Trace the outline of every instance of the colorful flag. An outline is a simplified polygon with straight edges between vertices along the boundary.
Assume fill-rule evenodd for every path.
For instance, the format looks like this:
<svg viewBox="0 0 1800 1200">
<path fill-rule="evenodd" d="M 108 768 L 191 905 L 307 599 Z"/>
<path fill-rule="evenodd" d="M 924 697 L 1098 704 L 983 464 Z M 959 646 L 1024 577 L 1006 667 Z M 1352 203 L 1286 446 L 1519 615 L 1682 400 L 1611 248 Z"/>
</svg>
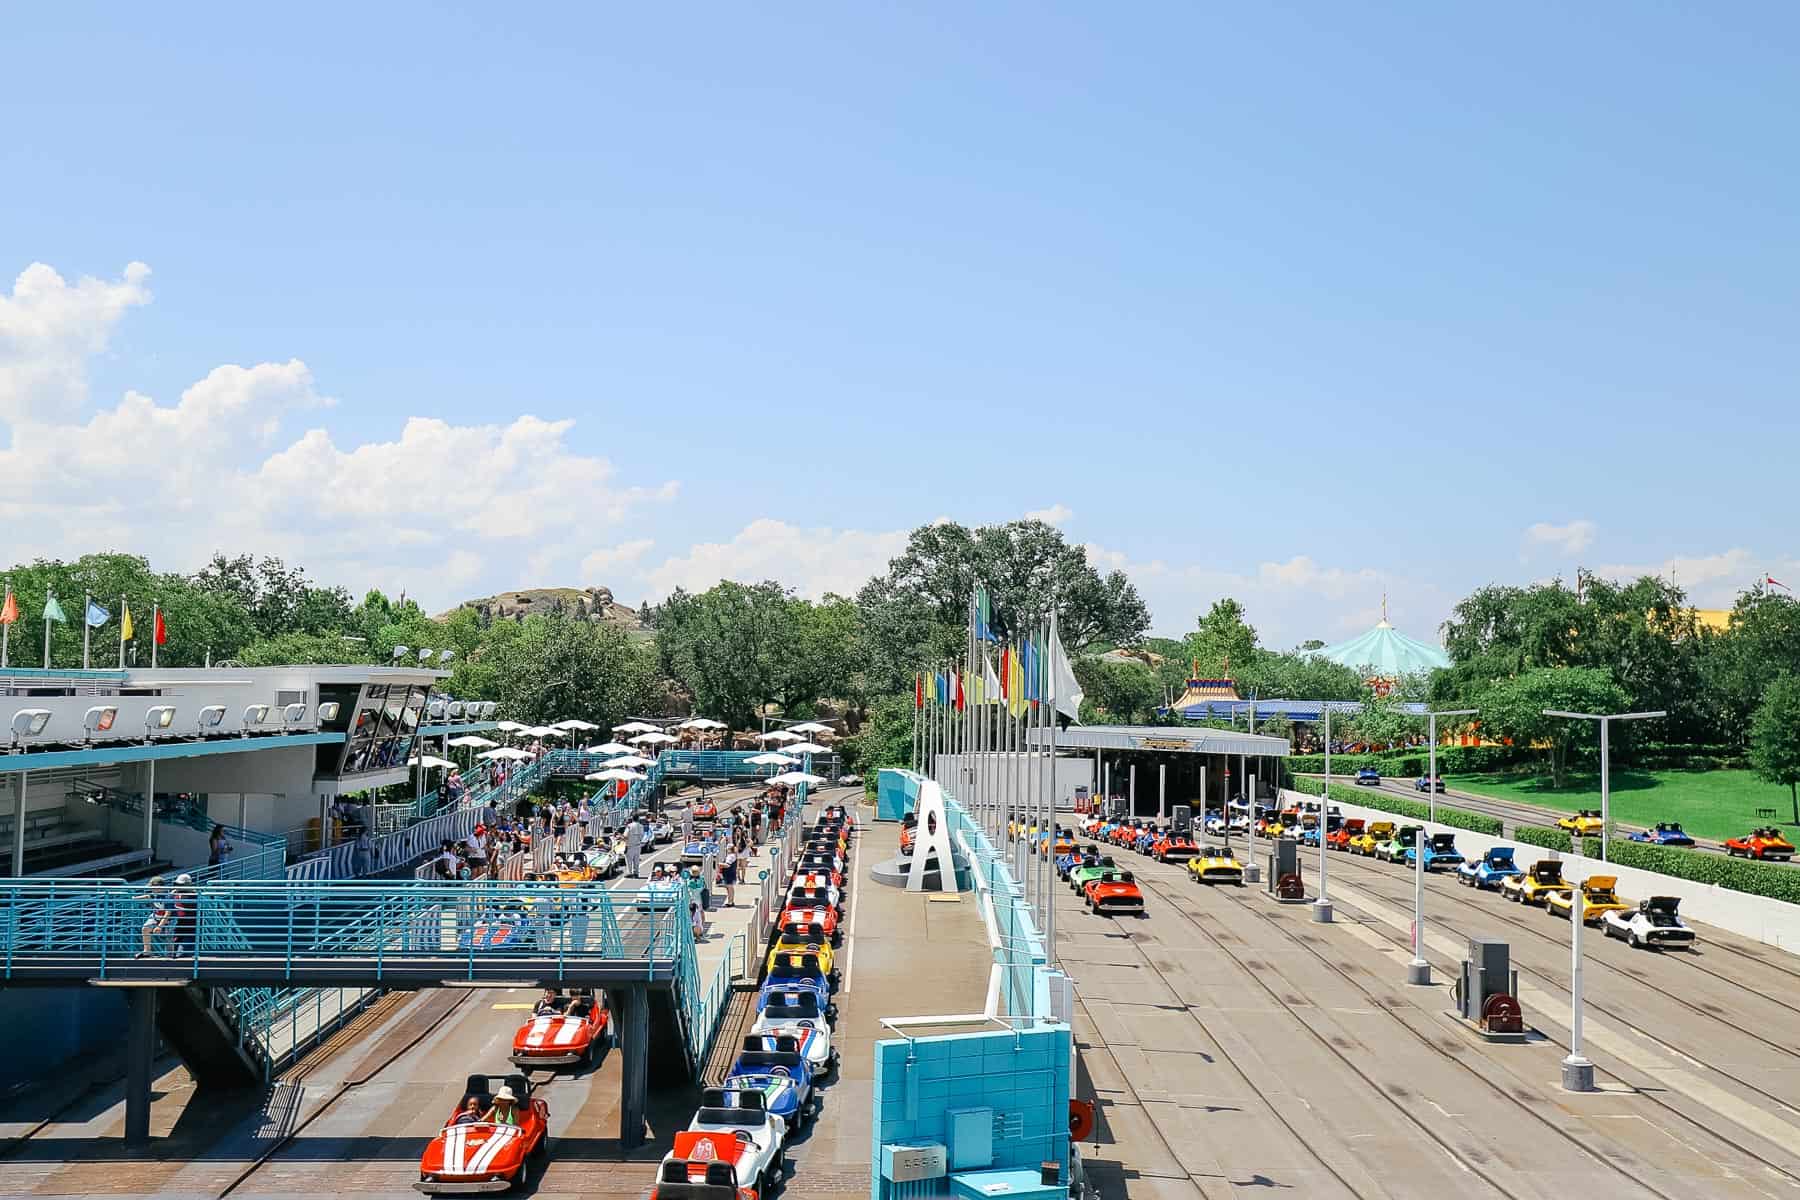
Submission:
<svg viewBox="0 0 1800 1200">
<path fill-rule="evenodd" d="M 1770 585 L 1777 587 L 1790 592 L 1793 590 L 1785 584 L 1771 576 L 1766 576 L 1766 582 Z"/>
<path fill-rule="evenodd" d="M 15 596 L 9 586 L 5 593 L 4 605 L 0 607 L 0 624 L 9 625 L 15 623 L 19 620 L 19 611 Z"/>
<path fill-rule="evenodd" d="M 155 616 L 154 639 L 155 644 L 160 645 L 168 644 L 168 637 L 166 625 L 163 613 L 159 607 Z"/>
<path fill-rule="evenodd" d="M 923 708 L 925 700 L 923 678 L 922 674 L 915 675 L 915 708 Z"/>
<path fill-rule="evenodd" d="M 88 602 L 85 617 L 86 624 L 91 627 L 99 627 L 107 623 L 111 618 L 110 612 L 96 602 L 90 599 Z"/>
<path fill-rule="evenodd" d="M 52 594 L 47 593 L 47 597 L 42 619 L 46 622 L 66 623 L 67 619 L 59 603 Z"/>
<path fill-rule="evenodd" d="M 134 639 L 135 631 L 133 620 L 128 605 L 123 605 L 121 641 L 129 641 Z"/>
<path fill-rule="evenodd" d="M 983 675 L 982 686 L 983 698 L 982 703 L 991 704 L 1000 702 L 1003 690 L 1000 679 L 996 674 L 992 661 L 984 651 L 983 656 Z"/>
<path fill-rule="evenodd" d="M 952 674 L 954 682 L 954 701 L 956 709 L 960 712 L 966 708 L 966 702 L 962 674 L 953 670 Z"/>
<path fill-rule="evenodd" d="M 1040 686 L 1039 653 L 1030 638 L 1026 638 L 1022 647 L 1024 698 L 1031 703 L 1036 703 L 1040 698 L 1041 691 Z"/>
<path fill-rule="evenodd" d="M 985 586 L 978 586 L 976 592 L 976 635 L 978 639 L 987 642 L 997 641 L 991 626 L 992 614 L 989 594 Z"/>
<path fill-rule="evenodd" d="M 1061 644 L 1054 622 L 1050 630 L 1049 653 L 1051 680 L 1051 691 L 1056 711 L 1066 716 L 1073 722 L 1078 721 L 1079 707 L 1085 694 L 1074 673 L 1069 659 Z"/>
</svg>

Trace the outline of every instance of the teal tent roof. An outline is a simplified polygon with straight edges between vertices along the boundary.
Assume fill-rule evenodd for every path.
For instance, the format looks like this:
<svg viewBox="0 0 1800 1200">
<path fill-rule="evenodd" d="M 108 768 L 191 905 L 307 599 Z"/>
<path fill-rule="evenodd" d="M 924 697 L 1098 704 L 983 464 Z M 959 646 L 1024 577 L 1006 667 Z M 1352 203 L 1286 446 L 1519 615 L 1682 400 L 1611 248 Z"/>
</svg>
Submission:
<svg viewBox="0 0 1800 1200">
<path fill-rule="evenodd" d="M 1384 677 L 1391 677 L 1449 667 L 1449 657 L 1442 649 L 1403 635 L 1384 619 L 1373 628 L 1354 639 L 1317 651 L 1321 656 L 1350 667 Z"/>
</svg>

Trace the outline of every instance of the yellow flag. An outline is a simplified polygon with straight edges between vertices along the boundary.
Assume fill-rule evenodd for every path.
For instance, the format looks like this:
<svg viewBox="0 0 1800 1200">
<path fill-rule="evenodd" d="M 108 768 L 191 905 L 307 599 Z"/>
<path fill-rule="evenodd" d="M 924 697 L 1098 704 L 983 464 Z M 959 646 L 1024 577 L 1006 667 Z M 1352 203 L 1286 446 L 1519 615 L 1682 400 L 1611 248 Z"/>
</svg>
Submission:
<svg viewBox="0 0 1800 1200">
<path fill-rule="evenodd" d="M 127 641 L 134 639 L 134 626 L 131 614 L 127 605 L 123 611 L 121 639 Z"/>
</svg>

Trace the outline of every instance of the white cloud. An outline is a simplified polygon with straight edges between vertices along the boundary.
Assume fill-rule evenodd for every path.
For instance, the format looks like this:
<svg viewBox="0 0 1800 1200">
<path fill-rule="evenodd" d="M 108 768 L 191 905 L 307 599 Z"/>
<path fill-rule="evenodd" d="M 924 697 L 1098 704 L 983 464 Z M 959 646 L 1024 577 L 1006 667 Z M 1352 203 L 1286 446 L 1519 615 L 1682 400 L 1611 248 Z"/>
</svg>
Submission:
<svg viewBox="0 0 1800 1200">
<path fill-rule="evenodd" d="M 164 569 L 194 570 L 216 549 L 277 554 L 333 583 L 408 592 L 430 605 L 452 602 L 477 580 L 498 587 L 558 582 L 515 577 L 521 567 L 549 573 L 573 564 L 575 539 L 678 495 L 678 482 L 627 486 L 607 459 L 578 453 L 567 442 L 574 423 L 522 415 L 497 424 L 455 425 L 436 417 L 412 416 L 392 440 L 342 445 L 324 425 L 284 441 L 283 424 L 301 412 L 321 415 L 333 406 L 302 361 L 218 366 L 166 406 L 135 390 L 81 420 L 87 401 L 86 360 L 103 349 L 125 310 L 148 301 L 147 268 L 134 263 L 119 281 L 69 283 L 39 264 L 21 274 L 10 298 L 0 296 L 0 427 L 9 442 L 0 452 L 0 516 L 14 532 L 12 554 L 72 557 L 95 550 L 131 549 Z"/>
<path fill-rule="evenodd" d="M 773 578 L 814 599 L 828 592 L 851 595 L 905 548 L 908 530 L 881 532 L 800 527 L 767 517 L 750 523 L 729 542 L 697 544 L 687 554 L 672 557 L 644 574 L 654 597 L 662 598 L 679 586 L 691 592 L 706 589 L 725 579 L 752 584 Z"/>
<path fill-rule="evenodd" d="M 1769 575 L 1790 583 L 1800 574 L 1800 562 L 1790 554 L 1760 554 L 1747 548 L 1738 547 L 1712 554 L 1695 556 L 1676 556 L 1655 564 L 1610 564 L 1593 568 L 1594 575 L 1616 581 L 1629 582 L 1645 575 L 1659 576 L 1676 584 L 1686 592 L 1689 602 L 1700 608 L 1730 608 L 1738 594 Z"/>
<path fill-rule="evenodd" d="M 1025 520 L 1037 520 L 1053 526 L 1060 526 L 1073 516 L 1073 511 L 1059 502 L 1045 508 L 1025 512 Z"/>
<path fill-rule="evenodd" d="M 583 559 L 580 566 L 582 586 L 610 585 L 609 574 L 635 567 L 654 545 L 653 539 L 643 538 L 625 541 L 615 546 L 596 549 Z"/>
<path fill-rule="evenodd" d="M 1577 554 L 1591 545 L 1597 532 L 1597 526 L 1592 520 L 1576 519 L 1560 525 L 1544 522 L 1536 522 L 1524 531 L 1523 540 L 1528 548 L 1545 547 L 1553 549 L 1565 556 Z"/>
<path fill-rule="evenodd" d="M 105 350 L 112 331 L 127 309 L 150 302 L 150 293 L 145 284 L 151 271 L 142 263 L 132 262 L 116 282 L 83 277 L 71 285 L 50 266 L 33 262 L 16 279 L 10 296 L 0 295 L 0 421 L 71 416 L 86 399 L 86 359 Z"/>
</svg>

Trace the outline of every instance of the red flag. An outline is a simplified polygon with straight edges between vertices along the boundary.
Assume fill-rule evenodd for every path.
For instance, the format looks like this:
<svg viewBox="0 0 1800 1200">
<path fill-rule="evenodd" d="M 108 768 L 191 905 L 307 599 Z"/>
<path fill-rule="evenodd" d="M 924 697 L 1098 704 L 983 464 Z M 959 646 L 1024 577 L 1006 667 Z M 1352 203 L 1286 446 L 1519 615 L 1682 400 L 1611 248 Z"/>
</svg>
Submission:
<svg viewBox="0 0 1800 1200">
<path fill-rule="evenodd" d="M 1002 698 L 1010 699 L 1011 663 L 1011 651 L 1008 647 L 1002 651 L 1000 669 L 1000 681 Z"/>
<path fill-rule="evenodd" d="M 19 617 L 19 611 L 14 593 L 8 588 L 5 595 L 4 604 L 0 609 L 0 624 L 9 625 L 18 621 Z"/>
<path fill-rule="evenodd" d="M 924 704 L 924 687 L 922 675 L 915 675 L 915 707 L 923 709 Z"/>
<path fill-rule="evenodd" d="M 1771 576 L 1766 576 L 1766 582 L 1769 584 L 1787 591 L 1793 591 L 1787 585 L 1776 579 Z M 11 601 L 9 596 L 8 602 L 10 606 Z"/>
<path fill-rule="evenodd" d="M 156 612 L 154 626 L 154 642 L 158 645 L 165 645 L 168 641 L 167 629 L 162 611 L 160 609 Z"/>
<path fill-rule="evenodd" d="M 965 709 L 965 699 L 962 676 L 961 672 L 953 672 L 955 683 L 955 706 L 958 711 Z"/>
</svg>

